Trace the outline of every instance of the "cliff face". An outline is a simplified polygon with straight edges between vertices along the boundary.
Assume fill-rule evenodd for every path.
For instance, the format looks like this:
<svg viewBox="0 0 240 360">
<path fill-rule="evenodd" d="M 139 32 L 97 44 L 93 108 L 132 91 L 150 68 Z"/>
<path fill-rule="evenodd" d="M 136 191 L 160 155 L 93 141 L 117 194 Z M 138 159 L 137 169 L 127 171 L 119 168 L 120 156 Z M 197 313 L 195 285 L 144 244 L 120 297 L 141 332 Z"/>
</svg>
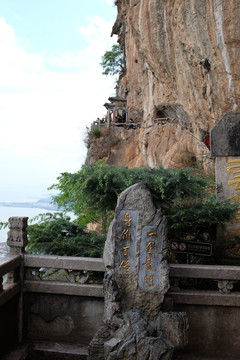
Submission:
<svg viewBox="0 0 240 360">
<path fill-rule="evenodd" d="M 240 93 L 239 77 L 240 63 L 240 0 L 117 0 L 118 16 L 113 28 L 113 33 L 118 34 L 119 43 L 125 54 L 126 64 L 126 71 L 119 81 L 119 95 L 127 97 L 127 106 L 132 117 L 142 122 L 142 127 L 130 135 L 120 135 L 121 141 L 108 153 L 108 162 L 119 165 L 138 166 L 150 166 L 155 167 L 161 164 L 166 167 L 186 162 L 186 159 L 195 159 L 203 161 L 205 168 L 211 166 L 208 149 L 202 142 L 206 132 L 212 129 L 225 113 L 230 112 L 240 111 L 239 103 Z M 123 134 L 129 132 L 122 129 Z"/>
</svg>

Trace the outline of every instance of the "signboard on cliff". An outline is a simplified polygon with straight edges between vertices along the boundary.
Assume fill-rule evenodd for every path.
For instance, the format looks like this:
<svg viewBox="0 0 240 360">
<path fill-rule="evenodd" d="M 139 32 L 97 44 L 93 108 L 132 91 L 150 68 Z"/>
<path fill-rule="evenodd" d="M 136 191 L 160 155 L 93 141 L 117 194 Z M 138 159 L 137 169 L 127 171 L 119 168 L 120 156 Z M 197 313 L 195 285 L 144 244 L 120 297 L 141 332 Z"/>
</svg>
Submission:
<svg viewBox="0 0 240 360">
<path fill-rule="evenodd" d="M 239 203 L 239 206 L 234 219 L 229 223 L 226 224 L 224 232 L 224 236 L 225 240 L 238 236 L 240 237 L 240 112 L 236 113 L 229 113 L 225 115 L 211 131 L 211 156 L 216 158 L 215 167 L 217 190 L 217 199 L 220 201 L 231 199 L 231 201 Z M 232 249 L 228 250 L 230 255 L 240 257 L 240 244 L 236 244 Z"/>
</svg>

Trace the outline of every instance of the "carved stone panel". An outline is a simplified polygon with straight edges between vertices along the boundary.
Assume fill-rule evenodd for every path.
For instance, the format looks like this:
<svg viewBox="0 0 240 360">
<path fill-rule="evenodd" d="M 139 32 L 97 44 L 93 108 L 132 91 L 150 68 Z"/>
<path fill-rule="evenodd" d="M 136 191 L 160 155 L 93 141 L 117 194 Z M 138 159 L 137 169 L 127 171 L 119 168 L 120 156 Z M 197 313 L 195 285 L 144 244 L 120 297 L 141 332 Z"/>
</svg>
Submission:
<svg viewBox="0 0 240 360">
<path fill-rule="evenodd" d="M 114 259 L 115 257 L 115 271 L 119 273 L 132 273 L 135 271 L 136 249 L 137 232 L 138 218 L 138 211 L 126 210 L 121 210 L 117 218 L 116 225 L 116 233 L 115 254 Z"/>
<path fill-rule="evenodd" d="M 27 234 L 26 229 L 27 225 L 28 217 L 10 217 L 8 222 L 8 226 L 10 230 L 8 232 L 7 245 L 13 248 L 20 248 L 24 247 L 27 243 Z"/>
<path fill-rule="evenodd" d="M 142 235 L 140 245 L 140 254 L 139 277 L 139 287 L 146 290 L 150 290 L 160 288 L 161 267 L 162 255 L 162 241 L 160 241 L 160 235 L 157 226 L 144 226 L 142 229 Z"/>
</svg>

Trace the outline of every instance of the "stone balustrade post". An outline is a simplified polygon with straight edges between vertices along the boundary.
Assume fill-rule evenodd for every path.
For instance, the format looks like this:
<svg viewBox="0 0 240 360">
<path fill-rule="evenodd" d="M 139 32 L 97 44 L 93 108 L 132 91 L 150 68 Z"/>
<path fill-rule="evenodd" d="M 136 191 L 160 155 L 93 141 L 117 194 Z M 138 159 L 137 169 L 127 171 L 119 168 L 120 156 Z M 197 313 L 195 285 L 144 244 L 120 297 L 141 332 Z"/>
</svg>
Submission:
<svg viewBox="0 0 240 360">
<path fill-rule="evenodd" d="M 22 343 L 23 335 L 23 287 L 24 269 L 24 265 L 23 258 L 25 250 L 25 246 L 27 245 L 27 233 L 26 229 L 28 224 L 28 217 L 10 217 L 8 221 L 8 226 L 9 228 L 7 240 L 7 244 L 10 248 L 9 255 L 20 255 L 22 259 L 20 267 L 16 270 L 8 273 L 7 279 L 7 283 L 10 284 L 19 281 L 21 287 L 19 295 L 18 308 L 18 339 L 19 343 Z"/>
<path fill-rule="evenodd" d="M 8 232 L 7 244 L 10 248 L 10 254 L 23 254 L 25 251 L 25 247 L 27 244 L 27 233 L 26 229 L 28 224 L 28 217 L 10 217 L 8 221 L 8 226 L 10 230 Z"/>
</svg>

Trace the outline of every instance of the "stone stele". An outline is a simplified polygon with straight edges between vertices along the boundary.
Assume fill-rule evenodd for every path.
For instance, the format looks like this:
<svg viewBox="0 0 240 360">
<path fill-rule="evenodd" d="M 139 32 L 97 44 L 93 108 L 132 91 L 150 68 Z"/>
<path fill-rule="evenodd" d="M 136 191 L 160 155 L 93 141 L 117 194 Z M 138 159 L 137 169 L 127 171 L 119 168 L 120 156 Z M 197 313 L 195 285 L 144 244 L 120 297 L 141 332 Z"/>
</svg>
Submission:
<svg viewBox="0 0 240 360">
<path fill-rule="evenodd" d="M 167 225 L 165 217 L 154 206 L 151 195 L 144 184 L 136 184 L 123 191 L 118 199 L 114 219 L 109 228 L 104 251 L 104 263 L 108 270 L 105 274 L 104 281 L 104 293 L 105 299 L 103 325 L 99 330 L 90 343 L 88 360 L 104 359 L 145 360 L 172 359 L 174 348 L 180 348 L 186 345 L 188 324 L 186 313 L 162 312 L 164 297 L 169 287 L 169 268 L 165 257 L 168 250 L 167 234 Z"/>
</svg>

